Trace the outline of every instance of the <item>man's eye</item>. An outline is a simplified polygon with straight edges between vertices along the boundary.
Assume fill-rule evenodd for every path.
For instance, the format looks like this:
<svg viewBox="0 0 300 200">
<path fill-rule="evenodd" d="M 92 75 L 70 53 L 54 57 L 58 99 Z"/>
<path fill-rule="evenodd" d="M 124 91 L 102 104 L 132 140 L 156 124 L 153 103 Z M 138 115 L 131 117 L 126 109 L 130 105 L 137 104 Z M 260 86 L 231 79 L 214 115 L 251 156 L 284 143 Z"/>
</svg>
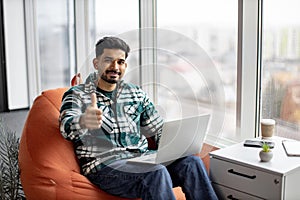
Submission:
<svg viewBox="0 0 300 200">
<path fill-rule="evenodd" d="M 123 60 L 119 60 L 116 62 L 120 65 L 124 64 L 126 62 Z"/>
</svg>

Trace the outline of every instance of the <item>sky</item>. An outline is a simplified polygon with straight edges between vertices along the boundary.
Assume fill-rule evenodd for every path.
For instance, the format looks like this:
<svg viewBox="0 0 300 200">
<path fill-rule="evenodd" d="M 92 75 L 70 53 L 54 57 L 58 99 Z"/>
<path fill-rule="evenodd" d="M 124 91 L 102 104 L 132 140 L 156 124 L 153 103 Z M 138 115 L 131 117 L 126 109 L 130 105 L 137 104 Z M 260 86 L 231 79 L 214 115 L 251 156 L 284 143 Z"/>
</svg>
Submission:
<svg viewBox="0 0 300 200">
<path fill-rule="evenodd" d="M 210 24 L 217 23 L 218 25 L 231 26 L 236 26 L 238 14 L 237 12 L 238 8 L 238 0 L 188 0 L 184 1 L 180 0 L 157 0 L 158 27 L 166 26 L 191 25 L 206 23 L 208 20 Z M 118 0 L 102 1 L 96 0 L 96 19 L 104 19 L 99 23 L 104 27 L 115 27 L 117 24 L 121 30 L 131 30 L 138 26 L 138 1 L 129 0 L 131 1 Z M 298 14 L 300 6 L 300 0 L 264 0 L 264 10 L 263 14 L 264 18 L 264 24 L 269 26 L 296 25 L 300 25 L 300 15 Z"/>
<path fill-rule="evenodd" d="M 296 25 L 300 26 L 300 16 L 299 12 L 300 6 L 300 1 L 298 0 L 265 0 L 264 3 L 264 23 L 273 26 L 292 25 Z"/>
</svg>

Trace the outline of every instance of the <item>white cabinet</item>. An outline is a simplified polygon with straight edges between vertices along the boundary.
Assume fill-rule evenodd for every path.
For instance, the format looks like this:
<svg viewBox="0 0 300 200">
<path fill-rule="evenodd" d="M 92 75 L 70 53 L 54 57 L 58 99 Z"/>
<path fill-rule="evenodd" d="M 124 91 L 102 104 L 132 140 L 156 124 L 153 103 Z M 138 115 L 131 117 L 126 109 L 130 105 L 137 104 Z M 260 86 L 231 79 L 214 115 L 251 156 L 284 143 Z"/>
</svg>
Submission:
<svg viewBox="0 0 300 200">
<path fill-rule="evenodd" d="M 276 137 L 272 137 L 275 144 L 273 151 L 274 155 L 272 160 L 269 162 L 261 162 L 259 156 L 260 148 L 248 147 L 244 147 L 243 142 L 226 148 L 214 151 L 210 153 L 210 176 L 214 187 L 217 194 L 220 199 L 282 199 L 291 200 L 296 199 L 300 199 L 300 157 L 288 157 L 285 152 L 281 143 L 284 138 Z"/>
</svg>

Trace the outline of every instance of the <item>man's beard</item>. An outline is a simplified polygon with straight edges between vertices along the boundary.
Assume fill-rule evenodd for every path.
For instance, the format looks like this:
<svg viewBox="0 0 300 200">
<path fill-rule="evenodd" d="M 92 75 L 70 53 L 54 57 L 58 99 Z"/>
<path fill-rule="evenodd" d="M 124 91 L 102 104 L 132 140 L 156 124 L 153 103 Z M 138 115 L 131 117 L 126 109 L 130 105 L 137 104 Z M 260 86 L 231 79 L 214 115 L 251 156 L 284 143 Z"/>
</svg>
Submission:
<svg viewBox="0 0 300 200">
<path fill-rule="evenodd" d="M 108 70 L 106 71 L 101 75 L 101 79 L 111 84 L 114 84 L 119 82 L 119 80 L 112 79 L 108 79 L 110 78 L 106 75 L 110 72 L 114 72 L 118 74 L 119 77 L 121 74 L 121 72 L 117 72 L 113 70 Z"/>
</svg>

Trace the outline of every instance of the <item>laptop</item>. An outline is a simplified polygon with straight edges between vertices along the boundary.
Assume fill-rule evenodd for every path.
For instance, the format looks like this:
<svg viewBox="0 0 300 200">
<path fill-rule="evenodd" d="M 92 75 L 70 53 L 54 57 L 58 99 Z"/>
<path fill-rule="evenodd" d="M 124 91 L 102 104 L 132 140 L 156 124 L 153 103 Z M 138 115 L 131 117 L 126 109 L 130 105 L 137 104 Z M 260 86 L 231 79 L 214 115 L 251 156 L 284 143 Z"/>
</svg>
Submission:
<svg viewBox="0 0 300 200">
<path fill-rule="evenodd" d="M 165 163 L 166 162 L 175 160 L 182 157 L 187 156 L 198 153 L 201 151 L 204 139 L 207 132 L 208 126 L 210 119 L 210 114 L 205 114 L 203 115 L 195 116 L 186 118 L 169 121 L 164 123 L 162 133 L 159 144 L 158 149 L 155 153 L 150 154 L 128 159 L 128 162 L 155 164 Z"/>
</svg>

